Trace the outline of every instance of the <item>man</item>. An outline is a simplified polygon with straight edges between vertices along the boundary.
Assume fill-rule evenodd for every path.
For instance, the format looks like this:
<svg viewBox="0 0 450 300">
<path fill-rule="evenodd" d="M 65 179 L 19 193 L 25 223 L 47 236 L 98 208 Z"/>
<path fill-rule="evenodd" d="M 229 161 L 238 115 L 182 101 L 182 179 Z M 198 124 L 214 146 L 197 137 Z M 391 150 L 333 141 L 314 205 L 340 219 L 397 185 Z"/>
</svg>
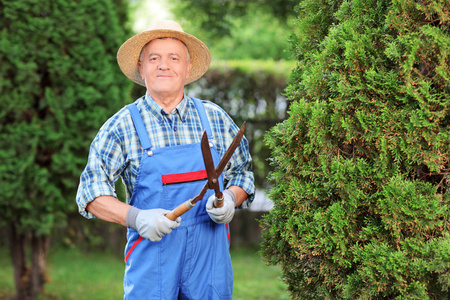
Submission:
<svg viewBox="0 0 450 300">
<path fill-rule="evenodd" d="M 118 51 L 118 63 L 125 75 L 135 82 L 146 87 L 146 95 L 119 111 L 103 125 L 92 143 L 87 165 L 81 176 L 77 197 L 78 210 L 86 218 L 99 218 L 106 221 L 118 223 L 128 227 L 125 255 L 124 299 L 232 299 L 232 271 L 229 250 L 228 223 L 232 220 L 236 206 L 247 207 L 254 197 L 253 175 L 247 140 L 243 139 L 220 178 L 220 183 L 224 196 L 224 205 L 219 208 L 214 207 L 215 191 L 210 191 L 191 209 L 175 221 L 169 220 L 165 215 L 180 204 L 197 195 L 205 183 L 205 168 L 199 143 L 204 129 L 208 134 L 211 150 L 216 166 L 239 129 L 225 112 L 213 103 L 188 97 L 184 93 L 184 85 L 200 78 L 209 69 L 210 54 L 206 45 L 195 37 L 184 32 L 178 23 L 171 21 L 157 21 L 145 31 L 127 40 Z M 114 191 L 115 183 L 120 175 L 126 187 L 126 203 L 119 201 Z"/>
</svg>

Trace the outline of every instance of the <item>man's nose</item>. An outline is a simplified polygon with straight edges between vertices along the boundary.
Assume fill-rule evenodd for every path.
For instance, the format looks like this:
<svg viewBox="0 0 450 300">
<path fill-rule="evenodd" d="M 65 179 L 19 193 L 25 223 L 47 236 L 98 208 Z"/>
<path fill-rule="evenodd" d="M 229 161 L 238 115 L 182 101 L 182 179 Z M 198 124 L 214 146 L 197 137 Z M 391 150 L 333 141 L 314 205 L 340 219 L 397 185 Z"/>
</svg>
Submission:
<svg viewBox="0 0 450 300">
<path fill-rule="evenodd" d="M 159 62 L 159 68 L 162 69 L 168 69 L 169 67 L 169 58 L 162 57 Z"/>
</svg>

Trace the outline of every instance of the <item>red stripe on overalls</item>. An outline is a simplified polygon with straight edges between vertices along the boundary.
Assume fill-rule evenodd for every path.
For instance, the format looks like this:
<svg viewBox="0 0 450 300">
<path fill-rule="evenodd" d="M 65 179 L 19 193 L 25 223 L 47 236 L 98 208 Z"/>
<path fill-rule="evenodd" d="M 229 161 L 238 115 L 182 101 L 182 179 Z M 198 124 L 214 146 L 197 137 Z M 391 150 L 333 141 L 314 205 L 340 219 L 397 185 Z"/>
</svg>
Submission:
<svg viewBox="0 0 450 300">
<path fill-rule="evenodd" d="M 136 246 L 143 240 L 142 236 L 139 236 L 139 237 L 133 244 L 127 253 L 125 259 L 125 263 L 126 263 L 130 255 Z"/>
<path fill-rule="evenodd" d="M 169 184 L 187 182 L 207 179 L 207 175 L 206 170 L 200 170 L 202 171 L 198 171 L 183 173 L 174 174 L 162 175 L 162 183 L 165 184 Z"/>
</svg>

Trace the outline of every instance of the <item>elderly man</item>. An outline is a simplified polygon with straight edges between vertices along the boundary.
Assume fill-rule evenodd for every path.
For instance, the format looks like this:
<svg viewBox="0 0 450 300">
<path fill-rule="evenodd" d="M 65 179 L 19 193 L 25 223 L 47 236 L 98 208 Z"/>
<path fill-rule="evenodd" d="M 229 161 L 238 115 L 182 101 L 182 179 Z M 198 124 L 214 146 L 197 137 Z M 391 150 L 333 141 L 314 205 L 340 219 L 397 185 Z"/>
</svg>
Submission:
<svg viewBox="0 0 450 300">
<path fill-rule="evenodd" d="M 135 82 L 146 87 L 147 94 L 120 110 L 103 125 L 91 145 L 88 163 L 81 176 L 77 197 L 80 214 L 87 218 L 97 218 L 127 226 L 128 230 L 125 254 L 124 299 L 231 299 L 233 282 L 229 246 L 228 223 L 232 220 L 236 206 L 248 206 L 254 196 L 254 187 L 248 143 L 244 137 L 220 178 L 220 183 L 224 196 L 224 205 L 217 209 L 213 204 L 215 197 L 213 191 L 208 191 L 203 200 L 182 216 L 173 221 L 164 216 L 171 210 L 197 194 L 205 184 L 204 171 L 205 167 L 200 147 L 200 141 L 203 131 L 207 132 L 214 161 L 216 166 L 239 129 L 228 115 L 215 104 L 189 97 L 184 94 L 184 86 L 198 79 L 208 70 L 211 58 L 209 51 L 205 44 L 193 36 L 184 32 L 178 23 L 171 21 L 157 21 L 145 31 L 132 37 L 121 46 L 117 55 L 119 65 L 124 74 Z M 126 203 L 119 201 L 114 190 L 115 183 L 120 175 L 126 187 Z"/>
</svg>

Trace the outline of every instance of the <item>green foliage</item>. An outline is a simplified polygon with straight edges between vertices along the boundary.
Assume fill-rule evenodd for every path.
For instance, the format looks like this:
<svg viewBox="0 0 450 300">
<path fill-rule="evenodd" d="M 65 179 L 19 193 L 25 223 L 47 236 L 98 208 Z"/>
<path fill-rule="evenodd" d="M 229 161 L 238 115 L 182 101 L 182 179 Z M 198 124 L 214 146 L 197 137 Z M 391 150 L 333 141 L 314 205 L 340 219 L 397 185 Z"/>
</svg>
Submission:
<svg viewBox="0 0 450 300">
<path fill-rule="evenodd" d="M 323 39 L 327 36 L 329 28 L 334 24 L 337 23 L 336 17 L 334 15 L 343 1 L 313 0 L 304 0 L 299 2 L 296 8 L 297 16 L 296 22 L 297 26 L 296 28 L 297 34 L 291 36 L 291 49 L 297 59 L 301 61 L 311 50 L 317 50 Z"/>
<path fill-rule="evenodd" d="M 205 41 L 210 49 L 215 59 L 223 59 L 234 60 L 238 59 L 277 60 L 288 60 L 292 58 L 291 53 L 287 50 L 289 49 L 288 38 L 290 30 L 290 26 L 288 26 L 278 19 L 260 10 L 255 10 L 254 12 L 232 20 L 234 27 L 230 30 L 230 34 L 221 37 L 220 39 L 216 38 L 211 39 L 207 34 L 205 37 Z"/>
<path fill-rule="evenodd" d="M 292 1 L 270 1 L 263 3 L 232 1 L 219 2 L 215 1 L 184 1 L 174 0 L 172 10 L 186 32 L 191 33 L 206 43 L 212 54 L 213 59 L 226 60 L 254 59 L 259 60 L 288 60 L 293 58 L 289 50 L 288 37 L 293 28 L 292 19 L 293 5 Z M 283 8 L 290 9 L 290 13 L 286 15 L 274 15 L 274 11 L 269 7 L 278 2 L 283 2 Z"/>
<path fill-rule="evenodd" d="M 0 78 L 0 137 L 2 141 L 0 148 L 0 225 L 13 224 L 21 231 L 38 235 L 48 235 L 53 227 L 64 221 L 64 213 L 75 209 L 74 200 L 80 174 L 85 164 L 89 144 L 102 122 L 128 100 L 127 90 L 130 85 L 117 66 L 115 55 L 126 34 L 121 23 L 125 21 L 118 18 L 116 7 L 122 1 L 48 1 L 26 0 L 14 1 L 0 0 Z"/>
<path fill-rule="evenodd" d="M 233 22 L 237 19 L 250 16 L 256 12 L 263 12 L 272 16 L 282 22 L 287 20 L 294 12 L 295 0 L 269 0 L 249 1 L 209 0 L 174 0 L 172 3 L 172 9 L 177 17 L 186 20 L 197 28 L 203 28 L 208 31 L 208 35 L 212 37 L 222 37 L 231 33 L 239 23 Z M 274 24 L 267 24 L 270 26 Z"/>
<path fill-rule="evenodd" d="M 294 298 L 308 299 L 442 299 L 450 290 L 449 270 L 450 266 L 450 196 L 449 192 L 450 100 L 450 7 L 447 1 L 367 1 L 301 1 L 299 5 L 299 33 L 293 41 L 292 47 L 299 61 L 286 90 L 288 99 L 293 101 L 287 120 L 272 128 L 265 140 L 272 152 L 275 169 L 270 178 L 275 187 L 270 194 L 276 206 L 262 222 L 264 239 L 262 253 L 268 263 L 281 265 L 289 290 Z M 330 20 L 318 30 L 313 30 L 317 20 Z"/>
</svg>

